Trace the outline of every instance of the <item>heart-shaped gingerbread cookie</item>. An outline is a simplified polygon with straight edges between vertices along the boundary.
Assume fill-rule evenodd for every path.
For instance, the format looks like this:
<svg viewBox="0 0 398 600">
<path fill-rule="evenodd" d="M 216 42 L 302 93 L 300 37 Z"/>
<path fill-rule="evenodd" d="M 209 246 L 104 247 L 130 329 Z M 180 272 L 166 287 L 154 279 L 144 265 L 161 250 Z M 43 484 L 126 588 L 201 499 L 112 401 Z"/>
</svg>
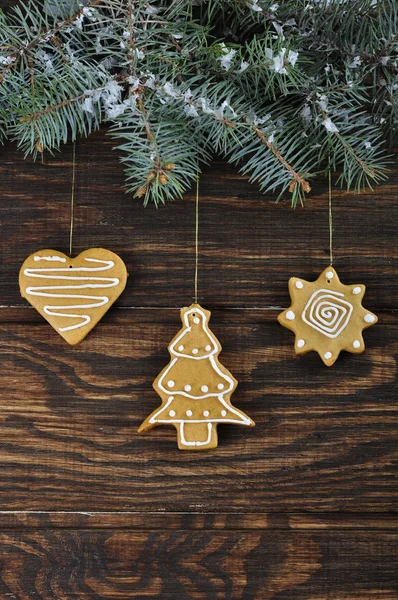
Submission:
<svg viewBox="0 0 398 600">
<path fill-rule="evenodd" d="M 124 263 L 121 258 L 111 251 L 101 248 L 92 248 L 82 252 L 75 258 L 71 258 L 61 252 L 48 249 L 38 251 L 28 257 L 22 265 L 19 276 L 19 281 L 21 294 L 52 326 L 70 345 L 78 344 L 94 327 L 124 290 L 128 274 Z"/>
</svg>

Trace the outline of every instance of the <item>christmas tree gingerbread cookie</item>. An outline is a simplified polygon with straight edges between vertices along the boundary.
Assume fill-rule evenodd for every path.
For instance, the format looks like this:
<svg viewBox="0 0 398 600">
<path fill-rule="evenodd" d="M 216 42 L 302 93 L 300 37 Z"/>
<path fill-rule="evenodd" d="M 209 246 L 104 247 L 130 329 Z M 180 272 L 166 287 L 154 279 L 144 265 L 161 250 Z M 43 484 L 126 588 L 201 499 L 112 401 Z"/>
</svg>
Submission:
<svg viewBox="0 0 398 600">
<path fill-rule="evenodd" d="M 378 322 L 377 316 L 363 307 L 362 302 L 366 289 L 363 284 L 344 285 L 340 281 L 335 269 L 330 266 L 322 272 L 316 281 L 310 282 L 294 277 L 289 280 L 289 291 L 292 303 L 290 307 L 281 313 L 278 317 L 280 324 L 296 333 L 295 348 L 296 354 L 302 354 L 315 350 L 327 366 L 332 366 L 342 350 L 354 353 L 360 353 L 364 351 L 365 347 L 362 335 L 362 330 Z"/>
<path fill-rule="evenodd" d="M 138 431 L 144 432 L 164 423 L 173 425 L 177 431 L 179 450 L 206 450 L 216 448 L 218 443 L 217 426 L 221 423 L 254 426 L 254 422 L 244 413 L 231 405 L 230 398 L 238 383 L 231 374 L 218 360 L 218 356 L 222 349 L 220 343 L 208 327 L 211 312 L 196 304 L 181 309 L 182 328 L 169 345 L 170 361 L 153 383 L 153 387 L 162 399 L 162 405 L 151 414 L 142 424 Z"/>
</svg>

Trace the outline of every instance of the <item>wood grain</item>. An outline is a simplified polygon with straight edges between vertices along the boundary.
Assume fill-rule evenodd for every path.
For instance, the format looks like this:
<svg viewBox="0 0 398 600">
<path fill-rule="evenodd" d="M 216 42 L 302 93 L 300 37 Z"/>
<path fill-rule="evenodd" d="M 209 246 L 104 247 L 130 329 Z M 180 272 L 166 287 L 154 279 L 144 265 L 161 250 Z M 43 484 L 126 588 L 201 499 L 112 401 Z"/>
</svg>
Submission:
<svg viewBox="0 0 398 600">
<path fill-rule="evenodd" d="M 275 196 L 262 196 L 257 187 L 238 175 L 237 170 L 215 161 L 204 173 L 200 182 L 200 248 L 199 293 L 202 304 L 213 308 L 252 307 L 285 307 L 289 305 L 287 282 L 290 276 L 296 275 L 308 280 L 315 279 L 328 264 L 329 256 L 327 184 L 322 180 L 317 181 L 304 208 L 291 209 L 288 199 L 275 205 Z M 117 305 L 128 307 L 179 307 L 193 301 L 195 201 L 192 190 L 182 199 L 157 210 L 151 206 L 145 209 L 140 201 L 125 194 L 123 188 L 124 179 L 117 153 L 112 151 L 112 141 L 101 131 L 77 143 L 76 202 L 74 240 L 74 255 L 89 247 L 106 247 L 122 256 L 130 274 L 126 290 Z M 3 200 L 0 206 L 0 249 L 2 256 L 0 279 L 3 306 L 26 306 L 19 294 L 16 275 L 25 258 L 37 249 L 48 248 L 68 252 L 72 164 L 70 146 L 54 157 L 45 156 L 42 164 L 26 158 L 12 145 L 7 147 L 5 158 L 0 164 Z M 334 192 L 334 224 L 335 266 L 343 283 L 364 283 L 368 288 L 363 305 L 374 312 L 396 308 L 397 250 L 395 224 L 398 220 L 398 205 L 395 199 L 395 187 L 398 183 L 398 170 L 374 193 L 368 192 L 358 197 L 340 190 Z"/>
<path fill-rule="evenodd" d="M 0 558 L 3 568 L 3 576 L 0 585 L 0 597 L 27 600 L 38 598 L 89 600 L 141 598 L 216 600 L 371 600 L 377 599 L 393 600 L 398 590 L 396 576 L 396 549 L 397 535 L 382 533 L 375 539 L 371 533 L 278 532 L 216 532 L 212 531 L 138 532 L 68 531 L 49 530 L 32 532 L 6 532 L 0 535 Z"/>
<path fill-rule="evenodd" d="M 343 282 L 366 284 L 365 306 L 379 315 L 380 323 L 365 332 L 366 352 L 358 357 L 344 353 L 330 370 L 313 354 L 298 359 L 293 352 L 293 336 L 276 323 L 277 312 L 288 305 L 287 279 L 293 275 L 314 280 L 328 263 L 328 206 L 326 181 L 317 180 L 305 207 L 292 210 L 287 199 L 278 204 L 220 160 L 206 168 L 200 180 L 200 235 L 199 300 L 212 311 L 211 328 L 223 344 L 222 362 L 240 382 L 231 400 L 257 422 L 255 429 L 221 426 L 219 449 L 204 454 L 177 451 L 174 428 L 162 427 L 138 437 L 137 426 L 160 402 L 150 384 L 169 359 L 166 347 L 180 326 L 179 308 L 193 301 L 195 200 L 193 190 L 165 208 L 146 208 L 123 192 L 123 172 L 105 130 L 77 143 L 77 165 L 74 255 L 88 247 L 103 246 L 121 254 L 130 274 L 126 291 L 89 336 L 77 347 L 69 347 L 18 294 L 18 270 L 27 256 L 41 247 L 68 251 L 72 162 L 71 146 L 34 164 L 9 143 L 1 150 L 0 257 L 0 600 L 120 600 L 156 598 L 163 600 L 397 600 L 397 382 L 398 330 L 397 274 L 398 169 L 395 165 L 387 183 L 358 197 L 340 190 L 333 191 L 335 266 Z M 0 7 L 7 9 L 14 0 L 1 0 Z"/>
<path fill-rule="evenodd" d="M 119 511 L 48 511 L 17 511 L 0 511 L 0 531 L 15 530 L 33 530 L 38 531 L 71 529 L 76 530 L 111 530 L 154 531 L 183 530 L 196 531 L 200 530 L 213 531 L 260 531 L 264 530 L 275 531 L 373 531 L 376 536 L 378 532 L 396 532 L 398 521 L 397 515 L 393 513 L 347 513 L 337 512 L 329 513 L 323 512 L 319 513 L 309 512 L 305 513 L 293 512 L 288 513 L 232 512 L 228 513 L 195 511 L 183 512 L 148 512 L 123 510 Z"/>
<path fill-rule="evenodd" d="M 311 279 L 327 262 L 327 200 L 323 181 L 320 196 L 310 200 L 306 209 L 291 210 L 287 204 L 276 205 L 223 164 L 217 162 L 201 179 L 201 302 L 213 309 L 211 326 L 223 345 L 222 361 L 241 382 L 232 400 L 258 423 L 255 429 L 221 426 L 218 451 L 197 455 L 176 450 L 174 429 L 162 426 L 144 437 L 135 433 L 140 422 L 159 403 L 150 383 L 168 361 L 167 345 L 180 326 L 179 307 L 192 301 L 194 201 L 192 195 L 163 209 L 145 209 L 121 192 L 122 174 L 108 141 L 101 133 L 78 145 L 78 197 L 84 198 L 77 210 L 76 253 L 87 246 L 104 245 L 122 254 L 130 270 L 129 287 L 118 303 L 78 347 L 68 347 L 37 314 L 18 297 L 16 273 L 27 253 L 46 246 L 67 250 L 70 177 L 69 147 L 62 155 L 40 166 L 25 162 L 11 149 L 1 166 L 6 192 L 1 208 L 2 297 L 0 311 L 0 336 L 2 408 L 0 412 L 0 533 L 0 599 L 194 598 L 341 600 L 396 599 L 397 420 L 396 370 L 398 336 L 396 303 L 393 187 L 379 190 L 371 220 L 363 199 L 340 197 L 336 215 L 341 224 L 336 235 L 344 249 L 339 270 L 343 281 L 369 284 L 365 305 L 379 314 L 380 323 L 365 333 L 366 352 L 359 356 L 343 354 L 332 369 L 326 369 L 314 353 L 300 359 L 294 355 L 292 335 L 277 324 L 278 306 L 288 306 L 287 279 L 293 273 Z M 225 236 L 224 223 L 233 234 Z"/>
<path fill-rule="evenodd" d="M 327 370 L 315 354 L 299 359 L 294 356 L 290 335 L 275 322 L 275 311 L 219 311 L 212 315 L 212 329 L 224 345 L 222 361 L 241 382 L 232 400 L 255 420 L 257 428 L 220 427 L 220 447 L 209 453 L 181 453 L 176 449 L 174 428 L 160 427 L 140 437 L 136 431 L 143 418 L 159 404 L 150 383 L 168 360 L 167 343 L 180 326 L 177 310 L 120 310 L 110 323 L 103 323 L 75 349 L 65 345 L 47 324 L 10 324 L 0 326 L 4 401 L 1 413 L 0 442 L 3 476 L 0 482 L 0 497 L 9 509 L 74 510 L 139 510 L 247 512 L 300 510 L 349 511 L 364 510 L 386 512 L 393 510 L 397 491 L 397 478 L 393 463 L 397 456 L 396 434 L 397 426 L 396 384 L 397 328 L 394 318 L 385 316 L 382 323 L 367 333 L 368 350 L 361 356 L 344 355 L 334 368 Z"/>
</svg>

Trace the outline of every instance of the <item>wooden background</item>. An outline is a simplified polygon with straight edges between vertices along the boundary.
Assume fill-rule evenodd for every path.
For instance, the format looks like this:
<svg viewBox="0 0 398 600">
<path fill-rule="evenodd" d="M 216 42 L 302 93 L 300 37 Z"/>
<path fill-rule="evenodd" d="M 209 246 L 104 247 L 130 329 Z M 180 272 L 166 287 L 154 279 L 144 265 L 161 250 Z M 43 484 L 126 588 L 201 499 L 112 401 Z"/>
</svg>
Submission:
<svg viewBox="0 0 398 600">
<path fill-rule="evenodd" d="M 212 311 L 211 327 L 223 345 L 222 362 L 240 382 L 232 401 L 256 421 L 256 428 L 220 427 L 219 449 L 202 453 L 177 451 L 175 428 L 161 427 L 138 437 L 137 426 L 160 402 L 150 384 L 169 359 L 167 345 L 180 327 L 179 308 L 193 301 L 195 200 L 193 192 L 157 211 L 124 194 L 122 168 L 104 131 L 77 142 L 75 254 L 89 247 L 104 246 L 120 254 L 130 273 L 127 288 L 117 303 L 79 346 L 71 347 L 19 296 L 18 269 L 28 254 L 46 247 L 68 252 L 72 155 L 70 145 L 59 155 L 34 164 L 9 143 L 1 150 L 0 271 L 0 599 L 43 600 L 159 599 L 260 600 L 397 600 L 397 412 L 398 302 L 397 297 L 398 167 L 384 186 L 358 197 L 337 190 L 334 194 L 335 266 L 344 283 L 364 283 L 368 288 L 364 304 L 381 318 L 379 324 L 365 332 L 366 352 L 359 356 L 343 353 L 333 368 L 327 369 L 315 353 L 297 359 L 293 350 L 293 334 L 276 323 L 277 312 L 288 305 L 287 280 L 292 274 L 313 280 L 328 263 L 327 189 L 324 181 L 317 181 L 305 208 L 290 209 L 288 200 L 277 205 L 228 165 L 215 162 L 201 176 L 199 301 Z"/>
</svg>

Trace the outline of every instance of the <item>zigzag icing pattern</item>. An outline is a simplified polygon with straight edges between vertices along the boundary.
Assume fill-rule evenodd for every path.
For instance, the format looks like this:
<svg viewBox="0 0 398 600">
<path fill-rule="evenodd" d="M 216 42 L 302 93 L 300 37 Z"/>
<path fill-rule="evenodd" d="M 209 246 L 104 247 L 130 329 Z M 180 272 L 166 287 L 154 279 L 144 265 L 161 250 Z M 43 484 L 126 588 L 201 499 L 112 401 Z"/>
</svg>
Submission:
<svg viewBox="0 0 398 600">
<path fill-rule="evenodd" d="M 110 299 L 105 295 L 93 295 L 73 294 L 72 290 L 95 289 L 102 289 L 114 287 L 119 284 L 119 279 L 111 277 L 79 276 L 73 274 L 78 272 L 87 273 L 95 273 L 109 270 L 116 264 L 112 261 L 89 258 L 83 259 L 90 263 L 100 263 L 104 266 L 92 267 L 86 266 L 73 268 L 64 267 L 60 268 L 28 268 L 24 269 L 24 276 L 48 280 L 87 282 L 82 284 L 76 285 L 31 286 L 26 288 L 26 294 L 39 297 L 54 298 L 83 299 L 92 301 L 92 303 L 56 305 L 49 304 L 44 306 L 44 312 L 48 315 L 82 320 L 80 322 L 64 327 L 60 327 L 58 331 L 68 331 L 80 328 L 88 324 L 91 320 L 90 315 L 61 312 L 59 311 L 97 308 L 106 305 Z M 45 257 L 35 256 L 34 260 L 66 262 L 62 257 Z"/>
</svg>

